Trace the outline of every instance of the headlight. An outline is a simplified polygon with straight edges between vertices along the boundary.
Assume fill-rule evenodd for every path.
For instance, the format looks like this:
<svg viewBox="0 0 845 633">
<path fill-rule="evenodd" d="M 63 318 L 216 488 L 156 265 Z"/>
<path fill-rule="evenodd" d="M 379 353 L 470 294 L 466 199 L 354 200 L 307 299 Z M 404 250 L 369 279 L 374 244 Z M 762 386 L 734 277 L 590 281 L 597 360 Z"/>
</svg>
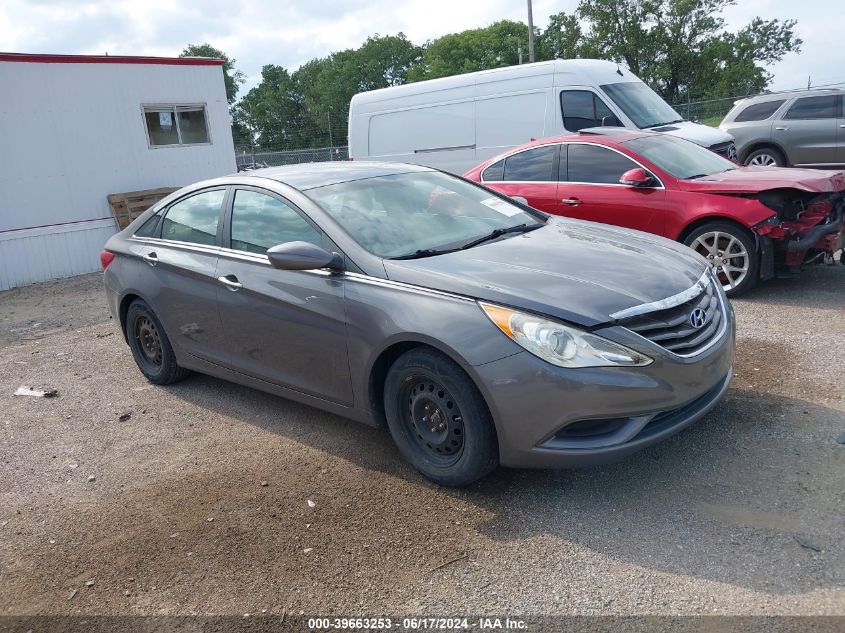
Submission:
<svg viewBox="0 0 845 633">
<path fill-rule="evenodd" d="M 481 307 L 494 324 L 505 334 L 526 350 L 550 363 L 561 367 L 574 368 L 610 366 L 644 366 L 653 362 L 651 358 L 606 339 L 542 317 L 495 305 L 480 303 Z"/>
</svg>

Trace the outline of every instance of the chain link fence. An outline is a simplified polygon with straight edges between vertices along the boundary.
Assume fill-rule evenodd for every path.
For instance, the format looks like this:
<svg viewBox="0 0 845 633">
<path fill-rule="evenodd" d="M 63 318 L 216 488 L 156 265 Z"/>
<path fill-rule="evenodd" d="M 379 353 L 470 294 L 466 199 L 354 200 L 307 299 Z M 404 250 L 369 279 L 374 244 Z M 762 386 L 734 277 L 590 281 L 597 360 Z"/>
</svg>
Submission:
<svg viewBox="0 0 845 633">
<path fill-rule="evenodd" d="M 344 161 L 348 159 L 348 146 L 335 146 L 328 147 L 253 153 L 240 153 L 236 155 L 237 171 L 245 171 L 275 166 L 312 162 Z"/>
<path fill-rule="evenodd" d="M 674 109 L 686 120 L 695 121 L 716 127 L 739 99 L 747 98 L 744 96 L 733 96 L 729 97 L 682 103 L 671 104 Z"/>
</svg>

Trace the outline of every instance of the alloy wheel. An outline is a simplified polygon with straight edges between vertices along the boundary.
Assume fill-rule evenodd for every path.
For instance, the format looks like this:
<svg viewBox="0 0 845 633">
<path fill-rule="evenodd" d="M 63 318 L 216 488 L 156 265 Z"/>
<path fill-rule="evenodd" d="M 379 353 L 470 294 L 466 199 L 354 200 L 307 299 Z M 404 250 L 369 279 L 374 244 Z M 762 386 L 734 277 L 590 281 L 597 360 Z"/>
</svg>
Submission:
<svg viewBox="0 0 845 633">
<path fill-rule="evenodd" d="M 761 153 L 753 157 L 747 164 L 754 166 L 763 166 L 767 167 L 772 166 L 777 166 L 777 160 L 773 155 L 765 153 Z"/>
<path fill-rule="evenodd" d="M 741 284 L 748 274 L 750 266 L 750 257 L 745 247 L 741 241 L 728 233 L 716 231 L 701 234 L 689 245 L 709 261 L 725 290 L 732 290 Z"/>
<path fill-rule="evenodd" d="M 406 428 L 416 451 L 422 454 L 427 460 L 440 466 L 449 466 L 459 461 L 464 445 L 464 426 L 461 412 L 456 401 L 444 386 L 435 380 L 421 377 L 410 381 L 403 388 L 400 396 L 404 404 Z"/>
</svg>

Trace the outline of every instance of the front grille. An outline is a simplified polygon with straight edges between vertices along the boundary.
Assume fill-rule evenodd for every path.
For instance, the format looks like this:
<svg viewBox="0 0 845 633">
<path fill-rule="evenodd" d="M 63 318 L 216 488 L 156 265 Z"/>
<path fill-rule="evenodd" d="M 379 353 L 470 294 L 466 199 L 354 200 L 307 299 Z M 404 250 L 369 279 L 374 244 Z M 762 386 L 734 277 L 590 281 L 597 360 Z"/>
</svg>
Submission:
<svg viewBox="0 0 845 633">
<path fill-rule="evenodd" d="M 710 150 L 719 155 L 734 161 L 737 159 L 737 154 L 734 142 L 728 141 L 710 146 Z"/>
<path fill-rule="evenodd" d="M 692 300 L 671 308 L 647 313 L 630 318 L 619 323 L 624 327 L 676 354 L 686 356 L 694 355 L 706 347 L 720 331 L 725 318 L 724 309 L 714 284 L 709 278 L 706 289 Z M 703 311 L 705 316 L 703 325 L 697 328 L 693 326 L 690 319 L 692 314 L 698 307 Z"/>
</svg>

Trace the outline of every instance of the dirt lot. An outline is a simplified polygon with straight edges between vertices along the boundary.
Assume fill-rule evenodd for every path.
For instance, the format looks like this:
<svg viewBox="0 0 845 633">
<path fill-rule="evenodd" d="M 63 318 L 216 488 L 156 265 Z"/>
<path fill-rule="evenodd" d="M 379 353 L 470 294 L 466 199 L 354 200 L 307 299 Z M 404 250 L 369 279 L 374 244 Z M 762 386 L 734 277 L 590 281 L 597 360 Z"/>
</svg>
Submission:
<svg viewBox="0 0 845 633">
<path fill-rule="evenodd" d="M 739 323 L 738 372 L 727 399 L 691 430 L 617 465 L 584 471 L 500 471 L 466 491 L 443 490 L 427 483 L 402 462 L 386 434 L 289 401 L 199 375 L 167 389 L 145 383 L 105 306 L 98 275 L 0 293 L 0 614 L 237 614 L 266 612 L 356 614 L 845 614 L 845 446 L 837 441 L 845 432 L 845 265 L 810 269 L 800 279 L 769 282 L 735 305 Z M 11 396 L 20 384 L 58 388 L 53 400 Z"/>
</svg>

